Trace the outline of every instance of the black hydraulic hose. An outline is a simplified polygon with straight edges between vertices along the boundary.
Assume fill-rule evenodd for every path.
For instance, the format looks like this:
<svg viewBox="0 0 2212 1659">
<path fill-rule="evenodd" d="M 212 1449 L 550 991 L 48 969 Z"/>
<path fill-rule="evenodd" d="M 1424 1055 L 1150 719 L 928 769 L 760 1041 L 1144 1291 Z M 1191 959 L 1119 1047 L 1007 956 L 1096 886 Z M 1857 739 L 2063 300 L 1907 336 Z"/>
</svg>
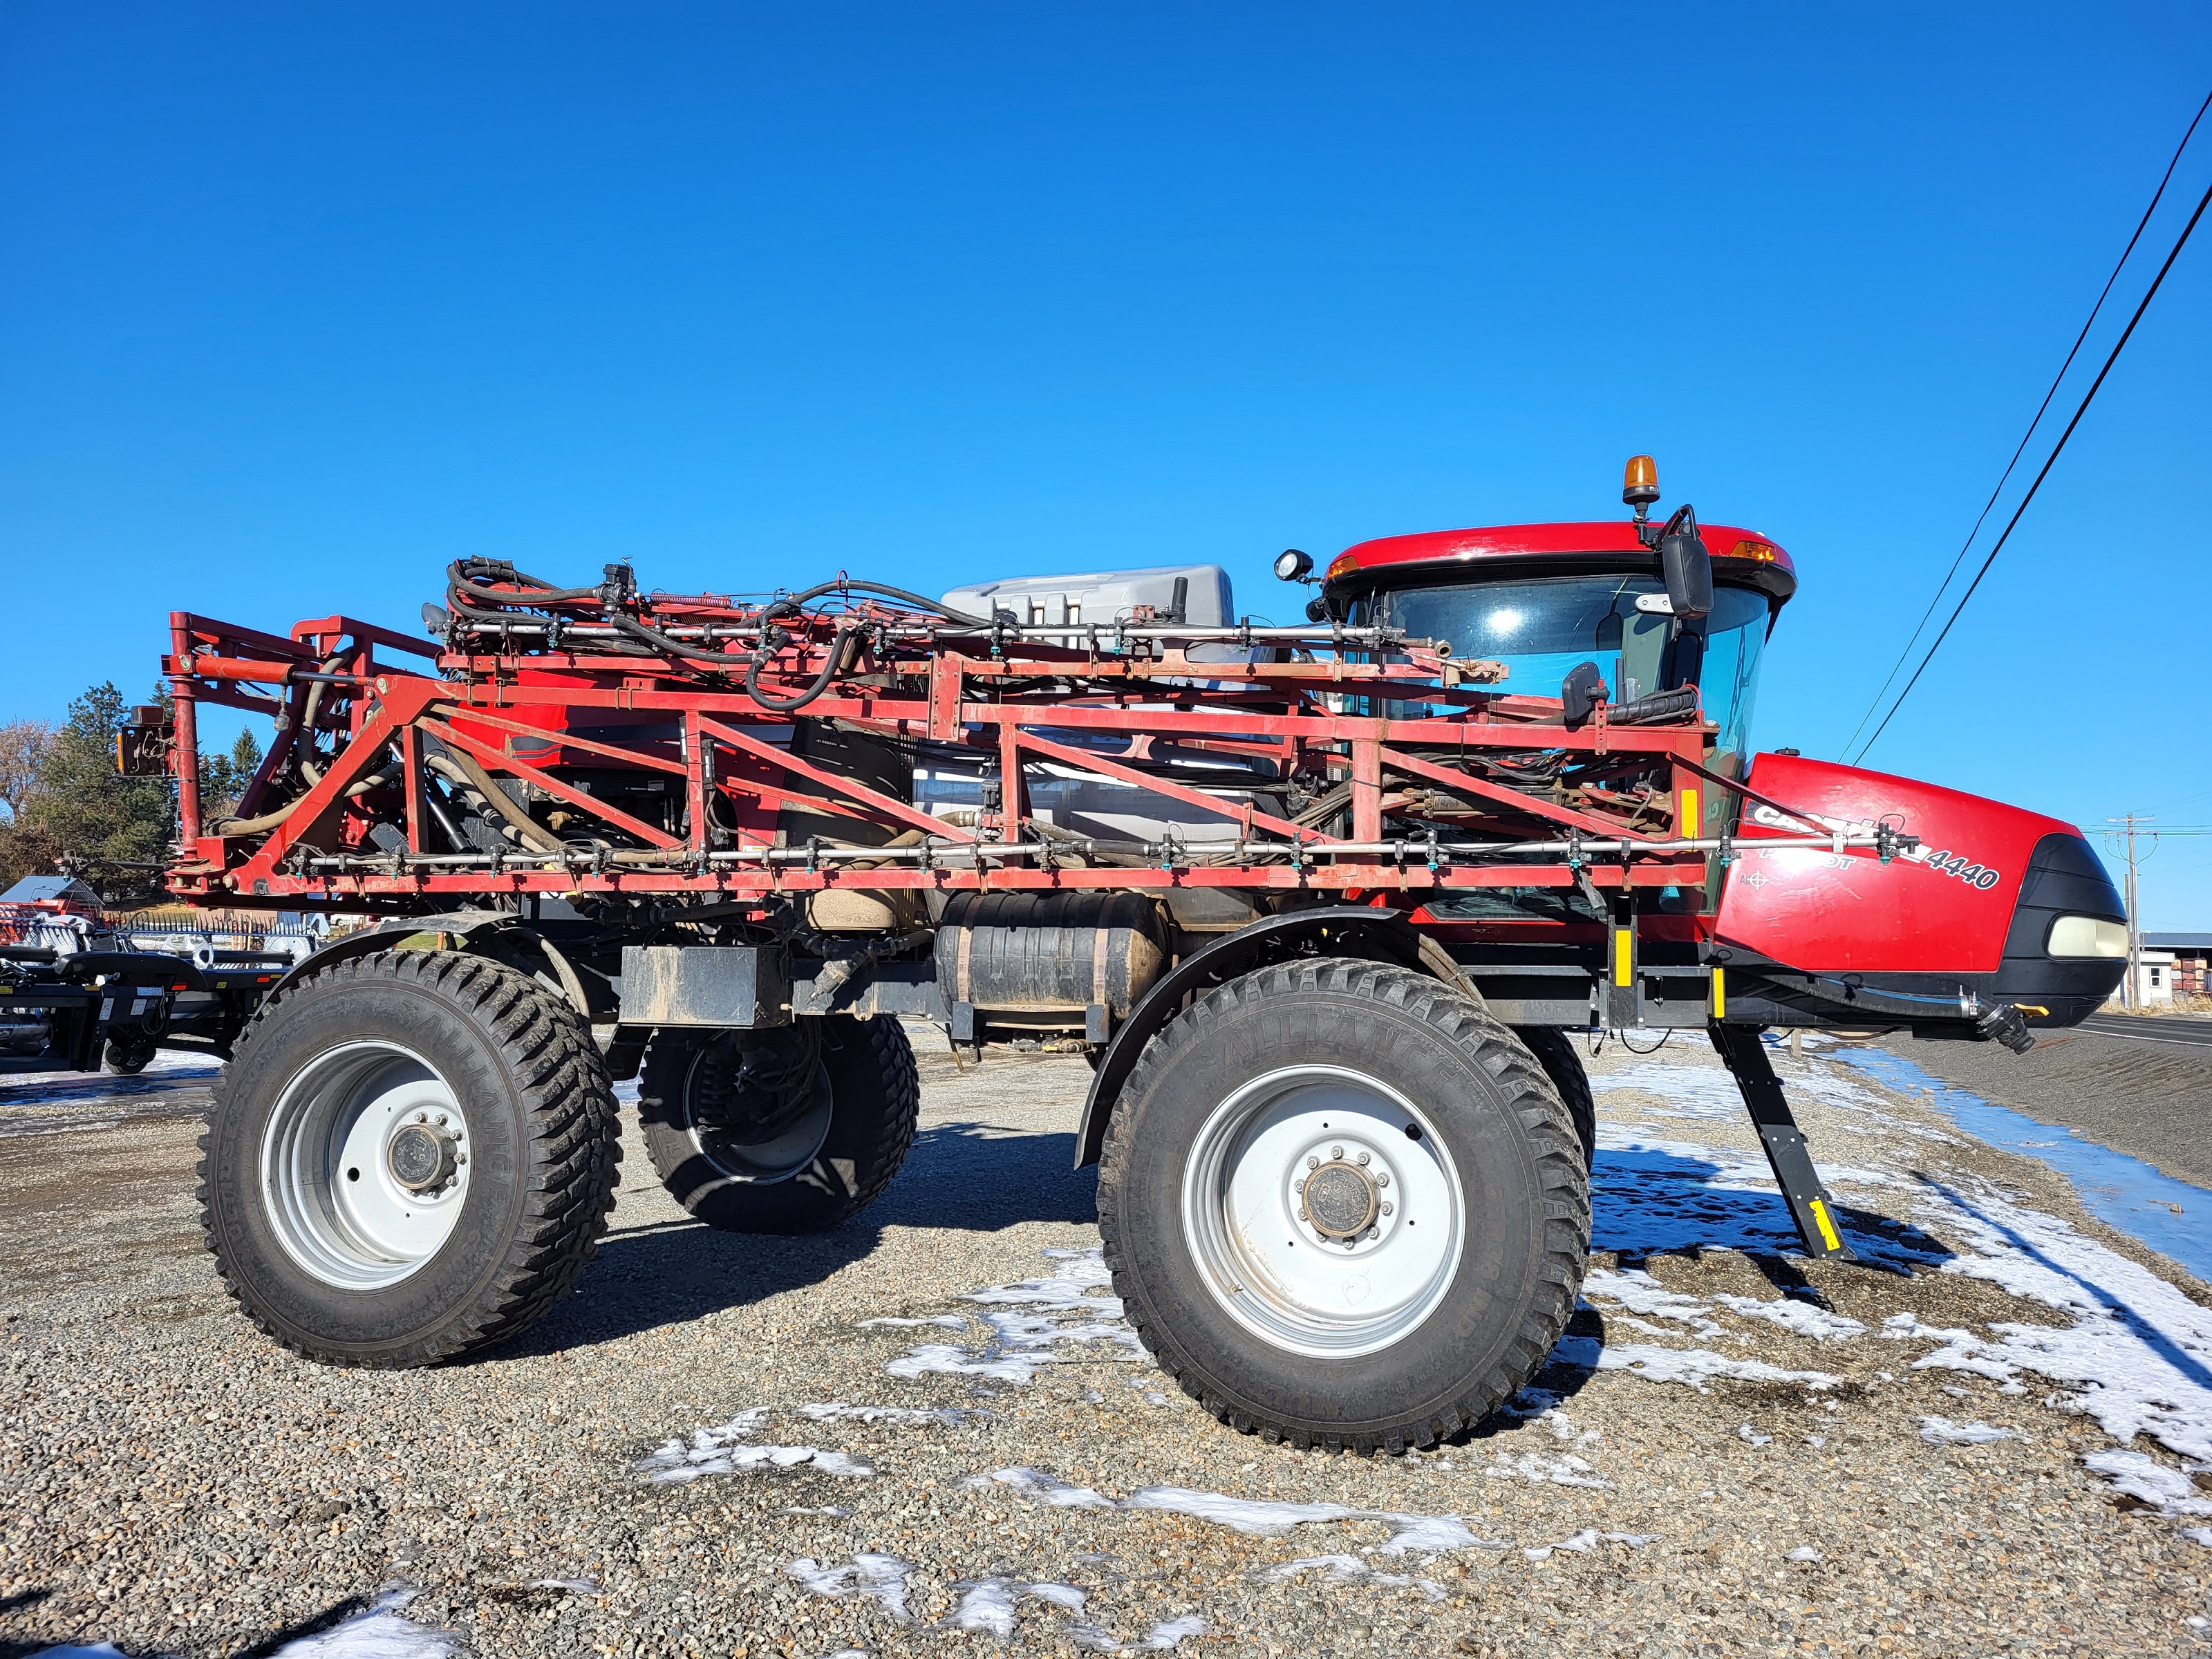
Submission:
<svg viewBox="0 0 2212 1659">
<path fill-rule="evenodd" d="M 515 599 L 533 601 L 595 598 L 602 592 L 598 586 L 562 589 L 539 578 L 507 568 L 504 577 L 534 592 L 514 594 Z M 497 580 L 501 574 L 488 562 L 465 559 L 456 561 L 449 568 L 449 588 L 457 591 L 465 584 L 481 592 L 481 586 L 471 580 L 480 568 L 483 574 Z"/>
<path fill-rule="evenodd" d="M 843 591 L 856 591 L 893 599 L 965 626 L 989 629 L 997 625 L 994 619 L 977 617 L 905 589 L 866 580 L 846 579 L 822 583 L 804 592 L 773 602 L 763 611 L 765 619 L 794 613 L 807 602 L 829 593 Z"/>
<path fill-rule="evenodd" d="M 452 852 L 461 853 L 471 850 L 471 845 L 449 815 L 439 789 L 426 781 L 422 794 L 424 805 L 448 841 Z"/>
<path fill-rule="evenodd" d="M 742 659 L 730 653 L 690 647 L 619 612 L 609 611 L 608 623 L 618 631 L 658 652 L 734 671 Z"/>
<path fill-rule="evenodd" d="M 1607 722 L 1615 725 L 1660 724 L 1673 720 L 1694 711 L 1699 703 L 1697 688 L 1686 686 L 1668 690 L 1654 692 L 1631 702 L 1609 708 L 1607 712 Z"/>
<path fill-rule="evenodd" d="M 811 684 L 789 700 L 765 691 L 759 684 L 761 672 L 773 658 L 773 650 L 766 644 L 750 658 L 744 679 L 747 692 L 760 706 L 778 713 L 793 713 L 814 701 L 825 691 L 836 673 L 853 630 L 841 629 L 833 636 L 822 668 Z"/>
</svg>

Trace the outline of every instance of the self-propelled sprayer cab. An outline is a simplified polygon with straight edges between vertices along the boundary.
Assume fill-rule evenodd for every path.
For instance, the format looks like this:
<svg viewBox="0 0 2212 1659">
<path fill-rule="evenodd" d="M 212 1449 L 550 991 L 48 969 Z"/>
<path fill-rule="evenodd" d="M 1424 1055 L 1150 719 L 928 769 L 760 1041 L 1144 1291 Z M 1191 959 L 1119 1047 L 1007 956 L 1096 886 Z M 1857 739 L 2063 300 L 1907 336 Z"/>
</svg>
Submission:
<svg viewBox="0 0 2212 1659">
<path fill-rule="evenodd" d="M 1797 586 L 1792 561 L 1777 543 L 1748 529 L 1697 523 L 1686 511 L 1664 526 L 1650 523 L 1644 511 L 1657 496 L 1656 466 L 1641 456 L 1630 462 L 1624 498 L 1638 511 L 1633 520 L 1511 526 L 1425 532 L 1369 540 L 1346 550 L 1327 566 L 1316 611 L 1342 621 L 1401 627 L 1414 636 L 1449 641 L 1454 656 L 1502 661 L 1510 672 L 1500 689 L 1518 696 L 1559 697 L 1577 666 L 1593 663 L 1615 706 L 1692 683 L 1699 688 L 1706 718 L 1718 728 L 1716 757 L 1725 768 L 1746 756 L 1760 660 L 1775 619 Z M 1710 568 L 1709 611 L 1702 618 L 1677 617 L 1663 544 L 1669 532 L 1705 546 Z M 1295 580 L 1305 574 L 1288 554 L 1278 571 Z"/>
</svg>

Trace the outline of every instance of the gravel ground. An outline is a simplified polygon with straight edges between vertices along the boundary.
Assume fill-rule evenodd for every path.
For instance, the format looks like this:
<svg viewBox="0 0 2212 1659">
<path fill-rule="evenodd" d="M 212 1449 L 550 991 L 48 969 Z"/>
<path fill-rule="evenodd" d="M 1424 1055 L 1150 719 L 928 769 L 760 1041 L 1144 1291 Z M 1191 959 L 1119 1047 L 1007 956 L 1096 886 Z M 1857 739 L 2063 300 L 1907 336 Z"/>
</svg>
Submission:
<svg viewBox="0 0 2212 1659">
<path fill-rule="evenodd" d="M 732 1238 L 698 1228 L 661 1194 L 633 1146 L 611 1235 L 574 1296 L 517 1345 L 470 1364 L 392 1376 L 325 1370 L 273 1351 L 230 1310 L 201 1252 L 191 1192 L 192 1124 L 75 1097 L 51 1119 L 99 1124 L 0 1137 L 0 1659 L 59 1642 L 112 1641 L 128 1656 L 263 1654 L 337 1626 L 301 1653 L 510 1656 L 1177 1651 L 1187 1655 L 2172 1654 L 2212 1645 L 2212 1294 L 2083 1214 L 2049 1171 L 1960 1138 L 1929 1111 L 1817 1057 L 1779 1063 L 1867 1263 L 1805 1264 L 1782 1253 L 1786 1222 L 1726 1079 L 1701 1042 L 1599 1056 L 1598 1275 L 1540 1386 L 1465 1443 L 1394 1461 L 1291 1452 L 1220 1428 L 1130 1351 L 1094 1285 L 1093 1177 L 1067 1170 L 1086 1071 L 1078 1060 L 996 1058 L 963 1072 L 924 1039 L 924 1132 L 893 1188 L 854 1224 L 805 1241 Z M 1011 1305 L 1091 1337 L 994 1346 L 978 1313 Z M 370 1611 L 380 1588 L 416 1587 L 404 1610 Z M 964 1297 L 1030 1280 L 1012 1304 Z M 175 1090 L 131 1097 L 177 1110 Z M 1341 1505 L 1305 1516 L 1265 1504 Z"/>
</svg>

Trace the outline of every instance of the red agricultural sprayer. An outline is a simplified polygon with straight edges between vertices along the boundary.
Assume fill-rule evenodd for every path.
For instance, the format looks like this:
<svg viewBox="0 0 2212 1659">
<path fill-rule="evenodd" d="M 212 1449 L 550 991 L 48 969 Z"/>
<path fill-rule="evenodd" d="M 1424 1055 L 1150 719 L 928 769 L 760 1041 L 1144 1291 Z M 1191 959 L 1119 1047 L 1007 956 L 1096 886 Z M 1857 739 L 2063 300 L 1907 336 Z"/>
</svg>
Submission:
<svg viewBox="0 0 2212 1659">
<path fill-rule="evenodd" d="M 1796 578 L 1782 549 L 1752 532 L 1646 517 L 1656 481 L 1642 457 L 1627 478 L 1632 519 L 1409 536 L 1354 546 L 1328 567 L 1304 624 L 1239 620 L 1213 568 L 1000 582 L 938 600 L 856 579 L 763 598 L 643 592 L 619 564 L 594 586 L 558 587 L 494 561 L 459 562 L 423 641 L 333 616 L 272 635 L 175 614 L 173 721 L 125 745 L 179 778 L 184 841 L 168 885 L 192 902 L 379 915 L 295 969 L 239 1033 L 204 1145 L 206 1230 L 233 1292 L 272 1337 L 319 1359 L 408 1366 L 465 1353 L 515 1334 L 574 1281 L 612 1201 L 617 1079 L 639 1076 L 642 1134 L 660 1178 L 702 1220 L 741 1232 L 799 1232 L 840 1222 L 881 1191 L 909 1146 L 918 1088 L 902 1015 L 938 1024 L 959 1050 L 1052 1045 L 1091 1059 L 1077 1158 L 1100 1163 L 1099 1218 L 1117 1289 L 1158 1360 L 1225 1421 L 1304 1443 L 1396 1449 L 1451 1434 L 1497 1407 L 1544 1360 L 1573 1306 L 1589 1245 L 1592 1109 L 1575 1035 L 1702 1028 L 1736 1077 L 1808 1253 L 1850 1254 L 1759 1041 L 1766 1027 L 1886 1029 L 2027 1047 L 2029 1026 L 2075 1022 L 2117 983 L 2125 929 L 2103 868 L 2069 825 L 1937 787 L 1747 747 L 1759 660 Z M 276 739 L 232 815 L 206 823 L 195 795 L 197 709 L 210 702 L 269 716 Z"/>
</svg>

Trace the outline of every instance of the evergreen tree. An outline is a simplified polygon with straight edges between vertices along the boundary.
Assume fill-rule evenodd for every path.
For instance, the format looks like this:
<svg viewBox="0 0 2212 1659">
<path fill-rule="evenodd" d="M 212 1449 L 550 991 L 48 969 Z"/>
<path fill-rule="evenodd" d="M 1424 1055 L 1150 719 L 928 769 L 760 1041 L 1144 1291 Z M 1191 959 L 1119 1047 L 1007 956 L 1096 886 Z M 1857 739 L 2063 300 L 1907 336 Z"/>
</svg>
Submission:
<svg viewBox="0 0 2212 1659">
<path fill-rule="evenodd" d="M 124 778 L 116 770 L 116 736 L 126 722 L 129 708 L 111 681 L 92 688 L 70 703 L 67 718 L 40 758 L 33 790 L 15 825 L 64 856 L 85 864 L 93 884 L 109 896 L 134 896 L 159 890 L 158 872 L 100 869 L 101 863 L 159 866 L 166 860 L 175 823 L 173 787 L 167 777 Z"/>
</svg>

